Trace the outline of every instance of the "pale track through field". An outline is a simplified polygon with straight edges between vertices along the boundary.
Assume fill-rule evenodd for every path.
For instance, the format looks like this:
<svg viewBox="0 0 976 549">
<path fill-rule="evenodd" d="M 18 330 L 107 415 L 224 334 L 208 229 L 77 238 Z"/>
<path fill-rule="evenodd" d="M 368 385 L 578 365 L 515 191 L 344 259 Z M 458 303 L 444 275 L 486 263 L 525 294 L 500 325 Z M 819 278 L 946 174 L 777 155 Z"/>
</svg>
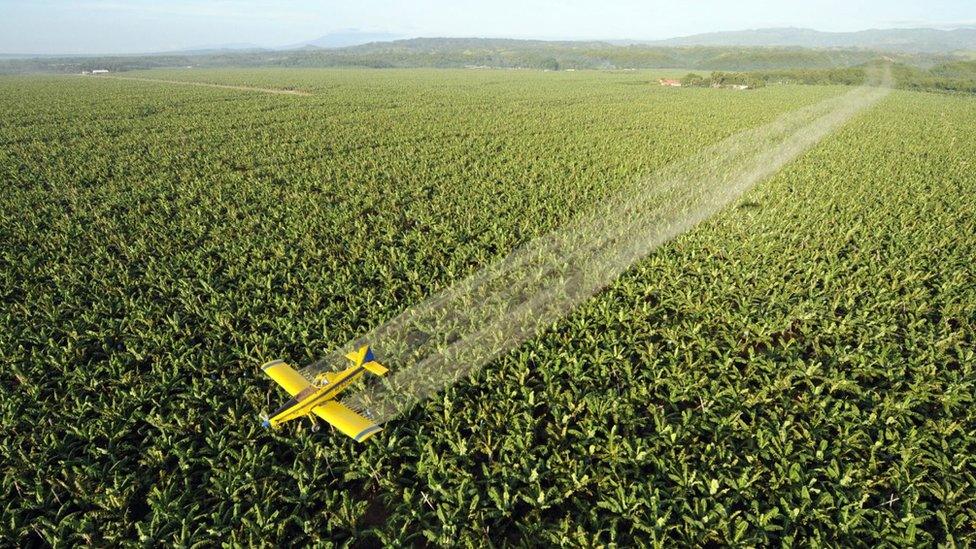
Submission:
<svg viewBox="0 0 976 549">
<path fill-rule="evenodd" d="M 765 125 L 735 134 L 691 157 L 668 166 L 640 180 L 590 210 L 565 227 L 526 243 L 502 260 L 432 296 L 361 337 L 346 343 L 324 358 L 301 371 L 310 380 L 320 372 L 345 367 L 344 353 L 368 343 L 380 359 L 391 371 L 382 381 L 370 382 L 346 399 L 346 404 L 356 410 L 367 410 L 377 423 L 389 421 L 440 390 L 467 377 L 569 314 L 574 308 L 616 280 L 627 269 L 658 246 L 683 233 L 738 199 L 758 182 L 770 176 L 865 109 L 875 104 L 890 91 L 890 71 L 872 77 L 873 85 L 865 85 L 810 106 L 792 111 Z"/>
<path fill-rule="evenodd" d="M 270 88 L 265 88 L 236 85 L 174 80 L 149 78 L 117 76 L 111 75 L 98 75 L 89 77 L 99 79 L 123 80 L 143 82 L 193 86 L 224 89 L 265 93 L 271 94 L 301 96 L 311 96 L 311 93 L 299 90 L 294 90 Z"/>
</svg>

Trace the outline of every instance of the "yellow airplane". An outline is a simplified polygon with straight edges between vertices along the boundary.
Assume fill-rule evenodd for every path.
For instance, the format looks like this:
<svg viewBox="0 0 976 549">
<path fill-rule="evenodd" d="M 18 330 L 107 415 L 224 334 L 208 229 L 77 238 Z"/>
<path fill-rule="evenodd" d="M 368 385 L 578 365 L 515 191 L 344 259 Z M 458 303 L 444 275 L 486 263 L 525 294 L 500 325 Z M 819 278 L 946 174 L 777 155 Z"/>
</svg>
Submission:
<svg viewBox="0 0 976 549">
<path fill-rule="evenodd" d="M 385 375 L 389 370 L 376 361 L 369 347 L 365 346 L 344 356 L 353 362 L 352 366 L 340 372 L 327 372 L 316 377 L 312 383 L 282 360 L 271 361 L 262 366 L 263 371 L 278 383 L 293 397 L 268 418 L 263 419 L 262 426 L 266 428 L 277 428 L 284 422 L 311 414 L 315 414 L 358 442 L 362 442 L 383 429 L 378 425 L 335 400 L 338 395 L 367 371 L 379 376 Z"/>
</svg>

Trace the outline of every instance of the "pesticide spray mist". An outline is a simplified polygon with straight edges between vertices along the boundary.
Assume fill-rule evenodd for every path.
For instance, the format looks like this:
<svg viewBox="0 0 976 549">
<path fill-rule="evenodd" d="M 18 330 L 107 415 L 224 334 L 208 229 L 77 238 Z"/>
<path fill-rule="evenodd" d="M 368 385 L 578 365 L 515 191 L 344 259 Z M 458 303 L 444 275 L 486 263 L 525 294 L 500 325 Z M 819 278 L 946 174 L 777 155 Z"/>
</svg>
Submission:
<svg viewBox="0 0 976 549">
<path fill-rule="evenodd" d="M 583 301 L 600 291 L 656 247 L 688 230 L 733 201 L 759 181 L 771 175 L 825 137 L 858 112 L 880 100 L 890 90 L 888 73 L 873 75 L 872 82 L 847 93 L 789 113 L 768 124 L 733 135 L 687 159 L 668 166 L 597 205 L 564 228 L 530 241 L 502 260 L 453 285 L 302 370 L 306 377 L 345 366 L 344 353 L 368 343 L 391 373 L 382 380 L 365 386 L 344 401 L 350 408 L 367 411 L 379 423 L 389 421 L 440 390 L 468 376 L 562 318 Z"/>
</svg>

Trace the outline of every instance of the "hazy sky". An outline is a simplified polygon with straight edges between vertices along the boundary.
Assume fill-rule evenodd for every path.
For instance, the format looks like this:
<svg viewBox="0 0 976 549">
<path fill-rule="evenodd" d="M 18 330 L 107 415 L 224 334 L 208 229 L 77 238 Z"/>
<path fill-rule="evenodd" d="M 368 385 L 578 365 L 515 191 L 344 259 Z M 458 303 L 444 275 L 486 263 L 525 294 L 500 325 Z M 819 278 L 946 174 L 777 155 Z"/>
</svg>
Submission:
<svg viewBox="0 0 976 549">
<path fill-rule="evenodd" d="M 210 45 L 248 43 L 263 46 L 279 46 L 302 42 L 333 32 L 353 30 L 398 34 L 404 37 L 428 36 L 497 37 L 564 39 L 656 39 L 719 30 L 735 30 L 774 26 L 798 26 L 833 31 L 912 26 L 951 27 L 976 24 L 976 0 L 814 0 L 797 2 L 785 0 L 687 0 L 680 2 L 660 0 L 494 0 L 490 1 L 438 0 L 393 1 L 389 0 L 310 1 L 302 0 L 80 0 L 40 0 L 22 1 L 0 0 L 0 53 L 112 53 L 162 51 Z"/>
</svg>

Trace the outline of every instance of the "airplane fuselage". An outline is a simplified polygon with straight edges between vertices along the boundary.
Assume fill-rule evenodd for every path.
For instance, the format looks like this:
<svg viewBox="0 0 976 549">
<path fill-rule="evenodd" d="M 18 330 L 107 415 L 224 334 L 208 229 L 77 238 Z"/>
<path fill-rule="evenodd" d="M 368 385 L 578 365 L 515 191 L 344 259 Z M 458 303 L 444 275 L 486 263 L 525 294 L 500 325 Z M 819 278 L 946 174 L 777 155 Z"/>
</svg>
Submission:
<svg viewBox="0 0 976 549">
<path fill-rule="evenodd" d="M 285 422 L 294 419 L 310 414 L 314 408 L 336 398 L 340 393 L 357 380 L 367 371 L 363 364 L 349 368 L 339 373 L 333 381 L 321 386 L 313 384 L 287 402 L 272 415 L 268 421 L 271 427 L 276 427 Z"/>
</svg>

